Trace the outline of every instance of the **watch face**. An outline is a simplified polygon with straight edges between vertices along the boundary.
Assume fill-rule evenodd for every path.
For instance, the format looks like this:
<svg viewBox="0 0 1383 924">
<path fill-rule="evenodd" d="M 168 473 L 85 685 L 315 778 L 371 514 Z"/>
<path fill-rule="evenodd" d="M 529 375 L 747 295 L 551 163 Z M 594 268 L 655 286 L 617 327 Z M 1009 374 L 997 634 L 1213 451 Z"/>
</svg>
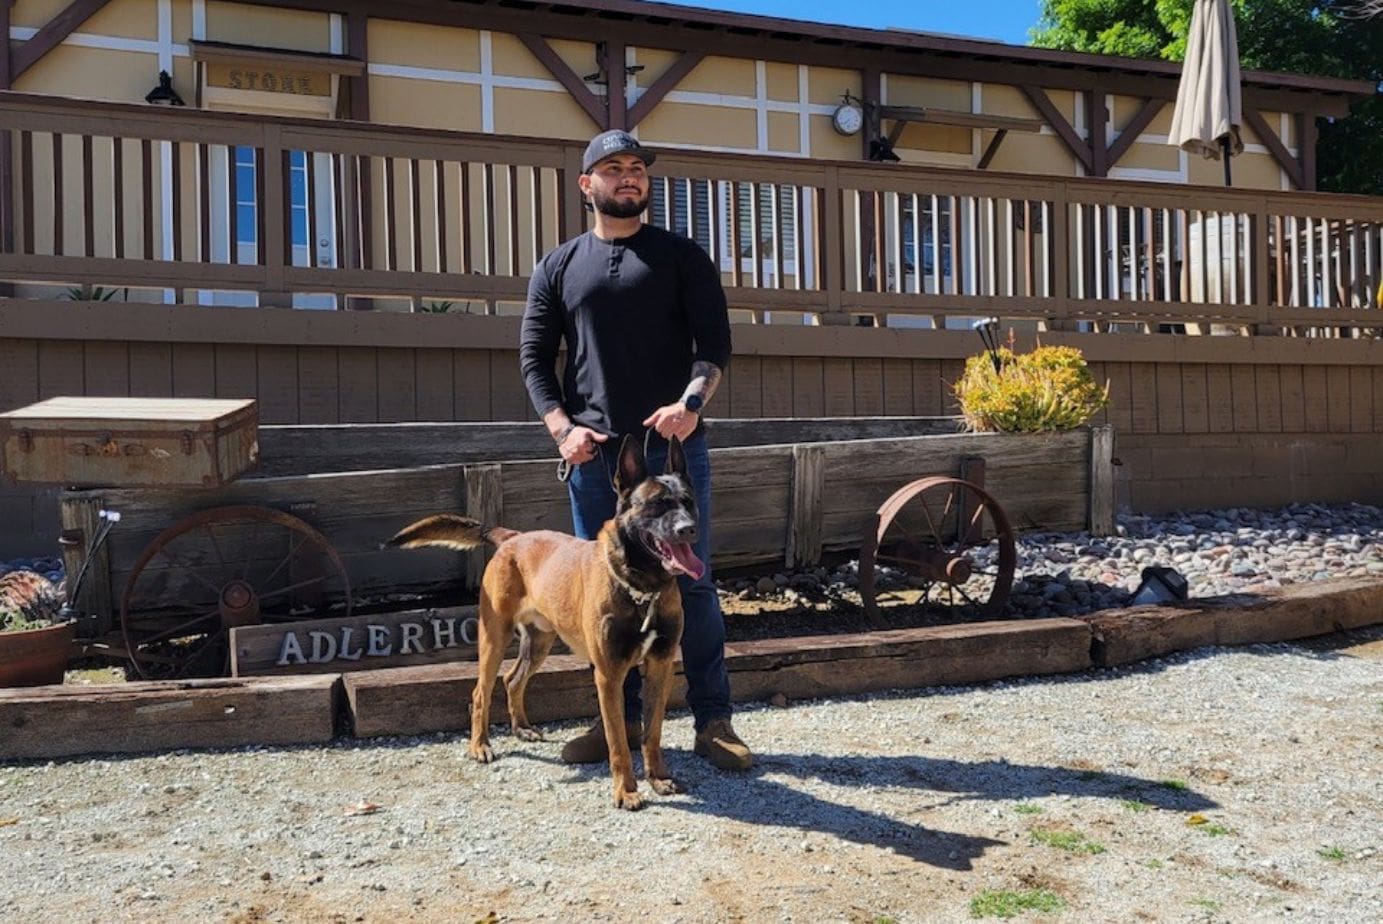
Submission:
<svg viewBox="0 0 1383 924">
<path fill-rule="evenodd" d="M 703 406 L 703 401 L 701 397 L 697 395 L 689 395 L 684 401 L 684 405 L 689 411 L 698 412 Z"/>
<path fill-rule="evenodd" d="M 863 118 L 862 112 L 858 107 L 847 104 L 843 104 L 837 107 L 833 115 L 833 127 L 840 133 L 846 135 L 854 134 L 862 128 Z"/>
</svg>

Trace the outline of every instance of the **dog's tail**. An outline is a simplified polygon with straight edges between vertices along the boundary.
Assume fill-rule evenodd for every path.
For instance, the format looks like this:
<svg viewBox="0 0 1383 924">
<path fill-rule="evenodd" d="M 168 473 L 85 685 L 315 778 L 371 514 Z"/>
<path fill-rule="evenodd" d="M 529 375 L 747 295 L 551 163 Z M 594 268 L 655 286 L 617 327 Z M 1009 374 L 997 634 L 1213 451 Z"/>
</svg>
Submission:
<svg viewBox="0 0 1383 924">
<path fill-rule="evenodd" d="M 441 514 L 425 518 L 406 527 L 385 543 L 383 547 L 393 547 L 410 549 L 431 546 L 436 546 L 460 550 L 469 550 L 487 542 L 497 546 L 508 539 L 518 535 L 517 531 L 497 526 L 486 526 L 473 518 L 452 514 Z"/>
</svg>

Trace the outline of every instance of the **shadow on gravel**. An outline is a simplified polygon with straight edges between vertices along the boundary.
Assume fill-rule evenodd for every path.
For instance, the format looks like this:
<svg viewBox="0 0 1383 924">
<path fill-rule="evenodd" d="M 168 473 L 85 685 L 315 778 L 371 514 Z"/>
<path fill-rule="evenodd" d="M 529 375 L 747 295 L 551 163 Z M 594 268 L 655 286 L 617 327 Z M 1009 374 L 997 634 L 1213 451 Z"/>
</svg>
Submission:
<svg viewBox="0 0 1383 924">
<path fill-rule="evenodd" d="M 1028 799 L 1066 795 L 1090 798 L 1135 799 L 1158 808 L 1182 812 L 1209 811 L 1220 804 L 1179 784 L 1114 773 L 991 761 L 966 762 L 939 758 L 879 756 L 827 756 L 816 754 L 757 754 L 754 769 L 744 774 L 718 773 L 684 750 L 667 749 L 674 775 L 686 785 L 686 795 L 653 802 L 653 811 L 679 811 L 716 816 L 749 824 L 784 826 L 883 849 L 938 868 L 965 871 L 990 847 L 1006 845 L 1006 841 L 936 830 L 908 819 L 955 802 L 1017 803 Z M 804 791 L 782 776 L 831 786 L 869 789 L 897 810 L 875 811 L 842 804 Z M 604 764 L 570 768 L 573 783 L 609 775 Z M 529 753 L 513 755 L 542 762 L 560 762 Z"/>
</svg>

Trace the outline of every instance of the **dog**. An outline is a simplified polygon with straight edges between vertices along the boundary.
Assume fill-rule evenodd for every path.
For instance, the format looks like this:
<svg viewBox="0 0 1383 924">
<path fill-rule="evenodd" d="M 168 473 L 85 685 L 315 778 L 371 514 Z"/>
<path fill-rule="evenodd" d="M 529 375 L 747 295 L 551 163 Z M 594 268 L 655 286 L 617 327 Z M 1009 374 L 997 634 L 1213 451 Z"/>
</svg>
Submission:
<svg viewBox="0 0 1383 924">
<path fill-rule="evenodd" d="M 692 550 L 697 540 L 697 510 L 681 442 L 670 439 L 664 475 L 650 476 L 639 442 L 626 435 L 621 445 L 613 482 L 618 498 L 615 518 L 607 521 L 594 541 L 554 531 L 518 532 L 451 514 L 434 515 L 406 527 L 385 544 L 402 548 L 437 546 L 466 550 L 491 542 L 496 550 L 483 575 L 478 608 L 478 677 L 472 698 L 469 755 L 484 764 L 495 758 L 487 736 L 491 696 L 506 645 L 516 630 L 520 638 L 518 657 L 504 677 L 513 732 L 521 740 L 539 740 L 542 734 L 528 722 L 524 699 L 526 687 L 559 636 L 573 652 L 593 664 L 602 721 L 608 745 L 615 807 L 628 810 L 643 808 L 627 740 L 622 689 L 628 671 L 642 664 L 646 720 L 642 752 L 646 776 L 654 793 L 667 796 L 681 790 L 666 768 L 661 749 L 662 725 L 683 625 L 681 596 L 676 579 L 680 573 L 699 579 L 705 567 Z"/>
</svg>

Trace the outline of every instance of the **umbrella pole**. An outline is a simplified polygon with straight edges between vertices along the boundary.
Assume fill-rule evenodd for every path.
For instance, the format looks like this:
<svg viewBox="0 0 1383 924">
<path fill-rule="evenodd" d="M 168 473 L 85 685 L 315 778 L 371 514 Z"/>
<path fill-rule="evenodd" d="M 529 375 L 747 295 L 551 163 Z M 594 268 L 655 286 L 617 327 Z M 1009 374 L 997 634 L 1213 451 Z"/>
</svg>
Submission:
<svg viewBox="0 0 1383 924">
<path fill-rule="evenodd" d="M 1232 185 L 1231 178 L 1231 165 L 1230 140 L 1227 136 L 1221 139 L 1222 150 L 1224 169 L 1224 185 L 1229 188 Z"/>
</svg>

